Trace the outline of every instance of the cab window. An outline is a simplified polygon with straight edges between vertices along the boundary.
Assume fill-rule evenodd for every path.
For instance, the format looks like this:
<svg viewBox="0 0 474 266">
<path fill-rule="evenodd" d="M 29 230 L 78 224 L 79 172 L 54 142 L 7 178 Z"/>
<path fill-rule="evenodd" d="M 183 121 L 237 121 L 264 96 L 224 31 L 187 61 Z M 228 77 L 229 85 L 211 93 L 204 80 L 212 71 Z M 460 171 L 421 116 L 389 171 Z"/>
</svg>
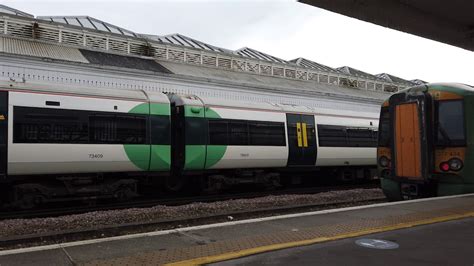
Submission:
<svg viewBox="0 0 474 266">
<path fill-rule="evenodd" d="M 437 146 L 464 146 L 466 141 L 465 140 L 464 110 L 462 100 L 450 100 L 446 101 L 441 101 L 437 102 L 436 107 L 436 112 L 435 137 Z"/>
<path fill-rule="evenodd" d="M 390 123 L 389 108 L 384 106 L 381 110 L 380 118 L 379 123 L 379 127 L 378 146 L 381 147 L 389 147 L 391 139 L 390 136 Z"/>
</svg>

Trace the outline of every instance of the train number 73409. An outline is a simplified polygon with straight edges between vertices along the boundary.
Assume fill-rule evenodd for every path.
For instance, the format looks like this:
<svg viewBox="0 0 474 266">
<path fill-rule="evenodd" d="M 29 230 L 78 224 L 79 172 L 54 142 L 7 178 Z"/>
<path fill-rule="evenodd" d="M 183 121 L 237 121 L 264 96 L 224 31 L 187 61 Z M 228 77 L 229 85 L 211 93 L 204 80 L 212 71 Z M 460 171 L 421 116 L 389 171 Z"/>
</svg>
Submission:
<svg viewBox="0 0 474 266">
<path fill-rule="evenodd" d="M 99 154 L 91 153 L 90 155 L 89 153 L 89 158 L 92 159 L 100 159 L 104 157 L 103 154 Z"/>
</svg>

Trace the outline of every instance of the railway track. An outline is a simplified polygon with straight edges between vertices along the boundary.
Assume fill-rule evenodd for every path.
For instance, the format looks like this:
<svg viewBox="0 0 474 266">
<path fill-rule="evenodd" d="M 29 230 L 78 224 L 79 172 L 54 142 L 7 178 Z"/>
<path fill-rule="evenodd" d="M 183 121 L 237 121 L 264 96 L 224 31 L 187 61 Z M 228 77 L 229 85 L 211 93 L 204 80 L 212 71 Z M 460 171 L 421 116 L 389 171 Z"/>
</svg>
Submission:
<svg viewBox="0 0 474 266">
<path fill-rule="evenodd" d="M 0 220 L 11 219 L 27 219 L 34 218 L 55 217 L 65 215 L 79 214 L 88 212 L 110 210 L 115 210 L 131 208 L 146 208 L 160 205 L 173 206 L 189 204 L 195 202 L 212 202 L 236 199 L 244 199 L 260 197 L 272 195 L 297 194 L 312 194 L 330 191 L 334 191 L 369 188 L 375 188 L 379 187 L 379 182 L 371 182 L 370 183 L 343 185 L 337 185 L 317 187 L 301 188 L 295 188 L 279 190 L 251 192 L 237 192 L 229 194 L 220 194 L 199 196 L 179 197 L 166 198 L 148 199 L 140 199 L 128 202 L 120 203 L 99 204 L 95 206 L 72 206 L 42 209 L 38 209 L 15 211 L 8 211 L 0 212 Z"/>
<path fill-rule="evenodd" d="M 171 229 L 183 226 L 189 226 L 212 223 L 228 221 L 231 216 L 233 220 L 253 218 L 294 213 L 308 211 L 322 210 L 343 207 L 365 205 L 379 203 L 387 201 L 385 197 L 374 197 L 374 198 L 359 200 L 348 200 L 325 203 L 304 204 L 283 206 L 240 211 L 224 212 L 216 214 L 195 216 L 183 217 L 176 219 L 166 219 L 143 222 L 110 225 L 98 227 L 49 232 L 38 234 L 34 234 L 6 237 L 0 237 L 0 249 L 9 249 L 14 248 L 67 242 L 116 236 L 161 230 Z"/>
</svg>

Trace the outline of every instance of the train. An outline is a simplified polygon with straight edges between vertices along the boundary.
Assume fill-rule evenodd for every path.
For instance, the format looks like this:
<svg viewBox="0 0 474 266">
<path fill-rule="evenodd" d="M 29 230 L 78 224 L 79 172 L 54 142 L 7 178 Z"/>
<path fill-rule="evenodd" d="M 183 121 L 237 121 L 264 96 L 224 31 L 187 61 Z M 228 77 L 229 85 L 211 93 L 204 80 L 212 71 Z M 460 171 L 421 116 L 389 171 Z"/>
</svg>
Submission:
<svg viewBox="0 0 474 266">
<path fill-rule="evenodd" d="M 315 172 L 322 169 L 334 172 L 342 178 L 375 178 L 377 169 L 378 113 L 337 110 L 261 102 L 244 102 L 192 95 L 184 95 L 155 91 L 82 87 L 24 82 L 0 81 L 0 206 L 8 208 L 30 208 L 46 202 L 92 198 L 111 198 L 124 201 L 133 198 L 157 184 L 169 191 L 180 191 L 188 184 L 205 191 L 218 190 L 235 184 L 252 183 L 279 185 L 300 182 L 303 175 L 314 179 L 321 178 Z"/>
<path fill-rule="evenodd" d="M 471 138 L 474 134 L 474 121 L 469 118 L 474 112 L 474 88 L 470 85 L 451 83 L 431 83 L 412 87 L 394 94 L 383 103 L 380 114 L 378 147 L 377 152 L 378 170 L 382 189 L 389 200 L 399 200 L 425 197 L 453 195 L 474 192 L 474 166 L 470 163 L 474 161 L 474 147 Z"/>
</svg>

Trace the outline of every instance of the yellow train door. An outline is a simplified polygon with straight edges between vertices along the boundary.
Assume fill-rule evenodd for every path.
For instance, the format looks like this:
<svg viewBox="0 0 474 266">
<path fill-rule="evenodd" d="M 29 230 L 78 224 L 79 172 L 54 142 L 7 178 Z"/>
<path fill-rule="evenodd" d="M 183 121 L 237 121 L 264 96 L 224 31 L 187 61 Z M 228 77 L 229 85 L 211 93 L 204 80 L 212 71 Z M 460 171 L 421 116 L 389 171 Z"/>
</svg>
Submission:
<svg viewBox="0 0 474 266">
<path fill-rule="evenodd" d="M 421 164 L 420 129 L 418 105 L 415 103 L 408 103 L 404 104 L 396 105 L 395 116 L 395 143 L 396 165 L 396 176 L 411 179 L 422 179 L 421 168 Z"/>
</svg>

